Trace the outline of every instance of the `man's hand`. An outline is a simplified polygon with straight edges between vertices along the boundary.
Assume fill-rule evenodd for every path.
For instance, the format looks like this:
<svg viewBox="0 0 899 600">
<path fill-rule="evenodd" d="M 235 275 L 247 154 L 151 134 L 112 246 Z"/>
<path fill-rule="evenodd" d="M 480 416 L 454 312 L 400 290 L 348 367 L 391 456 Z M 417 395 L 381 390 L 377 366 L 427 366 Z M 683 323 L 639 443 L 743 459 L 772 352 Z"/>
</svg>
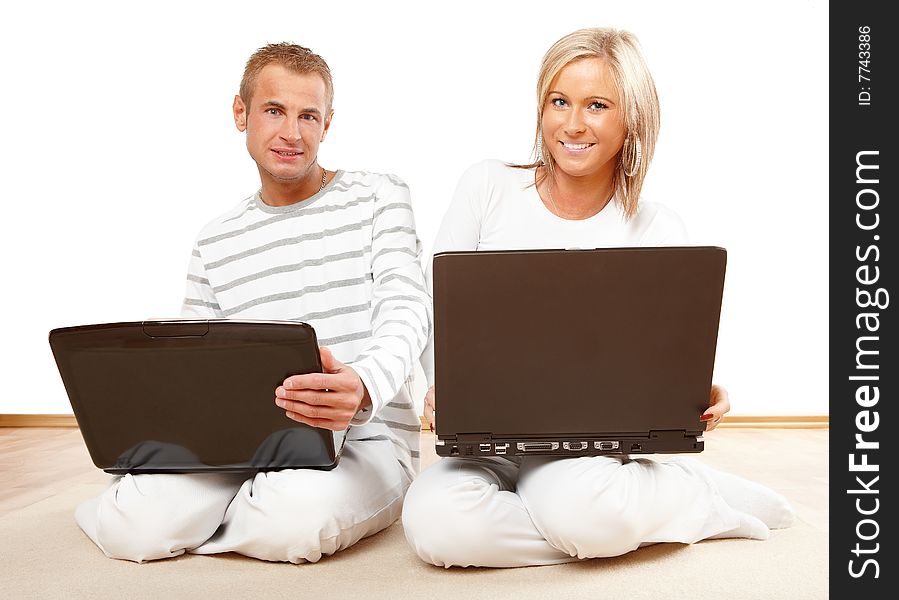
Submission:
<svg viewBox="0 0 899 600">
<path fill-rule="evenodd" d="M 291 419 L 315 427 L 338 431 L 347 429 L 351 420 L 362 407 L 371 405 L 371 400 L 367 390 L 355 370 L 335 359 L 328 348 L 320 347 L 320 355 L 324 373 L 313 373 L 288 377 L 275 391 L 275 403 L 286 411 L 286 415 Z"/>
<path fill-rule="evenodd" d="M 424 415 L 430 425 L 430 429 L 433 433 L 436 423 L 435 386 L 431 386 L 427 392 L 424 401 Z"/>
<path fill-rule="evenodd" d="M 706 431 L 712 431 L 717 427 L 721 419 L 731 409 L 728 392 L 722 386 L 712 385 L 711 390 L 709 408 L 701 415 L 700 420 L 706 422 Z"/>
</svg>

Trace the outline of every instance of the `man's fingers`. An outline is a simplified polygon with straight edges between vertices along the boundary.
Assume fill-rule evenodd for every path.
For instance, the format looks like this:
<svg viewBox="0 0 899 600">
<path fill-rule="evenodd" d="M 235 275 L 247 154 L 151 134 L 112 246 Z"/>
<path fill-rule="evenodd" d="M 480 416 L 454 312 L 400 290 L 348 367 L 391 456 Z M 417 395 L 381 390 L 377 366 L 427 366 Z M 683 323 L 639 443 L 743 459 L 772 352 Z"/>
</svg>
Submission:
<svg viewBox="0 0 899 600">
<path fill-rule="evenodd" d="M 340 406 L 313 404 L 302 401 L 294 401 L 281 398 L 275 398 L 276 405 L 288 412 L 297 413 L 308 419 L 329 420 L 350 420 L 354 415 L 351 405 Z"/>
<path fill-rule="evenodd" d="M 310 374 L 294 375 L 286 378 L 282 384 L 285 389 L 290 390 L 315 389 L 320 390 L 329 389 L 329 381 L 333 381 L 333 375 L 321 373 L 308 373 Z"/>
<path fill-rule="evenodd" d="M 287 417 L 297 422 L 306 424 L 313 427 L 335 431 L 341 431 L 346 428 L 342 422 L 325 419 L 313 419 L 305 416 L 300 413 L 296 413 L 291 411 L 286 411 L 285 413 Z"/>
<path fill-rule="evenodd" d="M 282 387 L 276 388 L 276 398 L 286 400 L 297 402 L 301 402 L 312 405 L 331 406 L 337 399 L 334 392 L 328 392 L 321 390 L 286 390 Z"/>
<path fill-rule="evenodd" d="M 276 389 L 275 397 L 276 403 L 279 401 L 296 402 L 306 404 L 312 406 L 329 407 L 339 410 L 350 410 L 354 415 L 358 407 L 358 400 L 353 394 L 345 392 L 316 390 L 284 390 L 282 386 Z"/>
<path fill-rule="evenodd" d="M 291 376 L 284 380 L 282 387 L 286 390 L 326 390 L 349 391 L 352 389 L 356 379 L 344 372 L 339 373 L 314 373 Z"/>
</svg>

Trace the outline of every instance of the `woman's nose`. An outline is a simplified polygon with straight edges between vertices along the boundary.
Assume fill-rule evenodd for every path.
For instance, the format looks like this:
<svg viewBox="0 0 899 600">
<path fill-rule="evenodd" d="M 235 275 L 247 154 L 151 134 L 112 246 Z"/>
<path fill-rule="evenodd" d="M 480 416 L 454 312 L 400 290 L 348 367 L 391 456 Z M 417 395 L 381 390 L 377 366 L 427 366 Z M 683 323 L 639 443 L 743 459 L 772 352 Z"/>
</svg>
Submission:
<svg viewBox="0 0 899 600">
<path fill-rule="evenodd" d="M 573 110 L 568 113 L 565 125 L 565 133 L 571 135 L 583 132 L 585 129 L 584 121 L 580 112 L 581 111 Z"/>
</svg>

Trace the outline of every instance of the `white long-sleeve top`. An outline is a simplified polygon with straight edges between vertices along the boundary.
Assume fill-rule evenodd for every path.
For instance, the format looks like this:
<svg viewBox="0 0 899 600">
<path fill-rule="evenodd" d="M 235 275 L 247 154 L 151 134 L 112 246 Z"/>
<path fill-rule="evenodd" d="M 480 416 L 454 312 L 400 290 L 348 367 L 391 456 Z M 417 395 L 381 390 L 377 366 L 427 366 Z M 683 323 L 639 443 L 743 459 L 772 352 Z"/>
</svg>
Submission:
<svg viewBox="0 0 899 600">
<path fill-rule="evenodd" d="M 386 435 L 393 441 L 398 459 L 413 473 L 418 468 L 420 422 L 411 399 L 409 378 L 430 334 L 431 305 L 420 263 L 421 246 L 416 234 L 408 186 L 393 175 L 340 171 L 317 195 L 293 205 L 276 207 L 265 204 L 256 193 L 206 225 L 198 235 L 190 260 L 182 316 L 196 318 L 228 318 L 305 321 L 314 327 L 320 346 L 328 346 L 338 360 L 352 366 L 360 376 L 371 397 L 372 409 L 356 416 L 350 436 L 356 438 Z"/>
<path fill-rule="evenodd" d="M 677 214 L 663 205 L 641 200 L 637 213 L 628 221 L 617 203 L 611 202 L 594 216 L 581 220 L 569 220 L 558 217 L 547 209 L 536 190 L 534 170 L 510 167 L 498 160 L 485 160 L 472 165 L 460 178 L 450 205 L 443 219 L 432 249 L 433 254 L 446 251 L 474 251 L 554 248 L 563 249 L 572 248 L 587 249 L 609 247 L 661 246 L 683 245 L 687 243 L 686 229 Z M 434 382 L 433 337 L 422 356 L 422 366 L 430 387 Z M 432 289 L 432 260 L 428 260 L 427 271 L 428 287 Z"/>
</svg>

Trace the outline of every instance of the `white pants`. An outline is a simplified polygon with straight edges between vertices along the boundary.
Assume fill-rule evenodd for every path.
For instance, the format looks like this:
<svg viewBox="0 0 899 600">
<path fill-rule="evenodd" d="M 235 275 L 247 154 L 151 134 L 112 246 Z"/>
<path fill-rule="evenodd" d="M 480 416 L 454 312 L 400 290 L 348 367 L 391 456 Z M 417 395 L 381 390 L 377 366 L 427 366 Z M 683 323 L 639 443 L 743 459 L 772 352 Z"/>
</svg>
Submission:
<svg viewBox="0 0 899 600">
<path fill-rule="evenodd" d="M 443 458 L 419 475 L 407 493 L 402 519 L 407 539 L 422 560 L 438 566 L 512 567 L 563 563 L 579 559 L 622 555 L 643 545 L 660 542 L 691 543 L 738 528 L 742 514 L 726 505 L 708 475 L 707 467 L 692 459 L 678 458 L 666 463 L 645 459 L 594 457 L 555 459 L 529 457 L 518 464 L 502 458 Z"/>
<path fill-rule="evenodd" d="M 337 467 L 330 471 L 302 469 L 259 473 L 248 479 L 246 474 L 148 474 L 118 476 L 101 495 L 80 505 L 75 514 L 77 523 L 107 556 L 139 562 L 176 556 L 186 552 L 208 554 L 232 551 L 269 561 L 315 562 L 389 526 L 400 516 L 404 494 L 411 481 L 396 458 L 390 440 L 375 440 L 347 440 Z"/>
</svg>

